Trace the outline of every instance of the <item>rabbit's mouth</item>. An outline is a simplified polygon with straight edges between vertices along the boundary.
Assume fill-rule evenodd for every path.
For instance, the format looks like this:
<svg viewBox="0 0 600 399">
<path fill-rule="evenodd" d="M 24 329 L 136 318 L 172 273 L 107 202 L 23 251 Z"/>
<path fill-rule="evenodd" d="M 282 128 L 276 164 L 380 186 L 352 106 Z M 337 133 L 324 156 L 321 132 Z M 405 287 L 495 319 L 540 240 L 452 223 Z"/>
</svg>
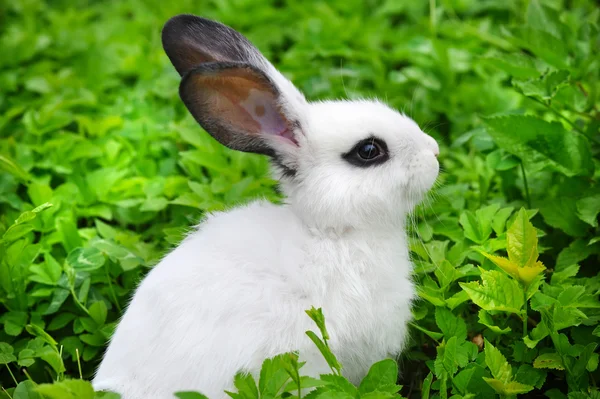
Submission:
<svg viewBox="0 0 600 399">
<path fill-rule="evenodd" d="M 435 152 L 431 150 L 427 149 L 419 152 L 412 160 L 409 166 L 410 175 L 408 181 L 406 193 L 406 198 L 410 208 L 416 206 L 423 198 L 428 191 L 432 188 L 436 181 L 439 174 L 439 163 L 437 159 L 439 152 Z"/>
</svg>

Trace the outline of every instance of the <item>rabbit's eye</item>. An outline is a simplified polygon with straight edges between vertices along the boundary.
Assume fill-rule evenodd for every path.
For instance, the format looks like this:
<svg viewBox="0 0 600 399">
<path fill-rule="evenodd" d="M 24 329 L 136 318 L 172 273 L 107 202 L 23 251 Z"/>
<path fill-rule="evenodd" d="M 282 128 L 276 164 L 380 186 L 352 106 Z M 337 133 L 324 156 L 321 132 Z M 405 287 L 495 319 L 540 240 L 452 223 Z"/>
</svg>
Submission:
<svg viewBox="0 0 600 399">
<path fill-rule="evenodd" d="M 345 154 L 343 154 L 343 158 L 352 165 L 364 167 L 365 166 L 380 164 L 386 161 L 389 157 L 387 150 L 387 146 L 385 142 L 376 138 L 373 137 L 366 139 L 359 142 L 354 146 L 352 150 Z"/>
</svg>

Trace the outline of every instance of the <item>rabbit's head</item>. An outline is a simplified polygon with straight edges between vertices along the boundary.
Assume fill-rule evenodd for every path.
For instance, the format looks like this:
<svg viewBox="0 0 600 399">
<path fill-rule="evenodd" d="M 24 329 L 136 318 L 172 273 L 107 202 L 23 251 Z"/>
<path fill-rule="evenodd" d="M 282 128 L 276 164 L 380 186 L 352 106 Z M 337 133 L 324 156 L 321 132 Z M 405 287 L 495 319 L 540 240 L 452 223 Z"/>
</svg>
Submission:
<svg viewBox="0 0 600 399">
<path fill-rule="evenodd" d="M 164 50 L 182 77 L 179 91 L 183 102 L 199 124 L 218 141 L 231 149 L 271 156 L 275 172 L 289 204 L 303 221 L 311 227 L 341 229 L 391 226 L 403 223 L 405 217 L 431 187 L 438 175 L 439 166 L 436 158 L 439 151 L 436 141 L 422 131 L 414 121 L 378 101 L 344 101 L 308 102 L 300 91 L 287 79 L 240 33 L 219 23 L 190 15 L 178 15 L 167 22 L 162 33 Z"/>
</svg>

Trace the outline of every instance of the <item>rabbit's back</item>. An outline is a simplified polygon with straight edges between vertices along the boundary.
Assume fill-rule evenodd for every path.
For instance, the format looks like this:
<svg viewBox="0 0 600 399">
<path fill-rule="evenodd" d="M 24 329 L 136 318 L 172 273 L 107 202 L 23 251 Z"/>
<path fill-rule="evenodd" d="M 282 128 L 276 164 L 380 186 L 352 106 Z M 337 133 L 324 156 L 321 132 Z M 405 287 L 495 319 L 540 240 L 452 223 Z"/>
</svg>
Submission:
<svg viewBox="0 0 600 399">
<path fill-rule="evenodd" d="M 284 208 L 263 202 L 254 203 L 209 217 L 176 248 L 151 270 L 139 286 L 115 332 L 94 380 L 95 388 L 118 391 L 126 399 L 149 398 L 173 398 L 172 392 L 178 390 L 201 390 L 211 398 L 220 398 L 231 383 L 233 375 L 241 369 L 260 367 L 266 340 L 270 334 L 264 330 L 264 325 L 269 324 L 276 329 L 269 319 L 275 298 L 271 295 L 286 284 L 285 279 L 273 270 L 279 250 L 285 250 L 286 242 L 294 239 L 297 227 L 293 218 Z"/>
</svg>

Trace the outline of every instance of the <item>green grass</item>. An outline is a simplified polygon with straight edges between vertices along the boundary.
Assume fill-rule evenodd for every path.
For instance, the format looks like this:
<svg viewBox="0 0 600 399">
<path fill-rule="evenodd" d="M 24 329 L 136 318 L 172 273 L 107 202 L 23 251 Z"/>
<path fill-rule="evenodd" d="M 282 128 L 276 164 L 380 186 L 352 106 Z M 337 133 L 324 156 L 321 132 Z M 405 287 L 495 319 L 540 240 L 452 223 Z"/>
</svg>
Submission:
<svg viewBox="0 0 600 399">
<path fill-rule="evenodd" d="M 387 0 L 281 1 L 277 0 L 167 1 L 15 0 L 0 5 L 0 398 L 95 398 L 85 379 L 90 379 L 108 339 L 137 282 L 204 212 L 222 209 L 259 197 L 280 201 L 264 157 L 225 150 L 197 126 L 177 96 L 179 78 L 161 48 L 160 32 L 165 20 L 178 13 L 194 13 L 226 23 L 248 36 L 310 99 L 377 97 L 412 117 L 441 144 L 439 187 L 411 219 L 412 250 L 421 300 L 415 305 L 410 344 L 400 359 L 402 389 L 384 377 L 395 374 L 395 364 L 384 361 L 375 365 L 364 387 L 354 390 L 338 378 L 334 361 L 331 375 L 322 378 L 313 397 L 399 397 L 422 398 L 514 397 L 599 398 L 598 345 L 600 341 L 599 268 L 600 152 L 600 10 L 593 0 L 441 0 L 419 1 Z M 297 383 L 307 384 L 293 354 L 269 360 L 266 377 L 291 381 L 289 393 L 279 392 L 279 398 L 297 394 Z M 239 398 L 269 397 L 268 393 L 247 388 L 254 383 L 238 376 Z M 331 361 L 325 341 L 320 344 Z"/>
</svg>

